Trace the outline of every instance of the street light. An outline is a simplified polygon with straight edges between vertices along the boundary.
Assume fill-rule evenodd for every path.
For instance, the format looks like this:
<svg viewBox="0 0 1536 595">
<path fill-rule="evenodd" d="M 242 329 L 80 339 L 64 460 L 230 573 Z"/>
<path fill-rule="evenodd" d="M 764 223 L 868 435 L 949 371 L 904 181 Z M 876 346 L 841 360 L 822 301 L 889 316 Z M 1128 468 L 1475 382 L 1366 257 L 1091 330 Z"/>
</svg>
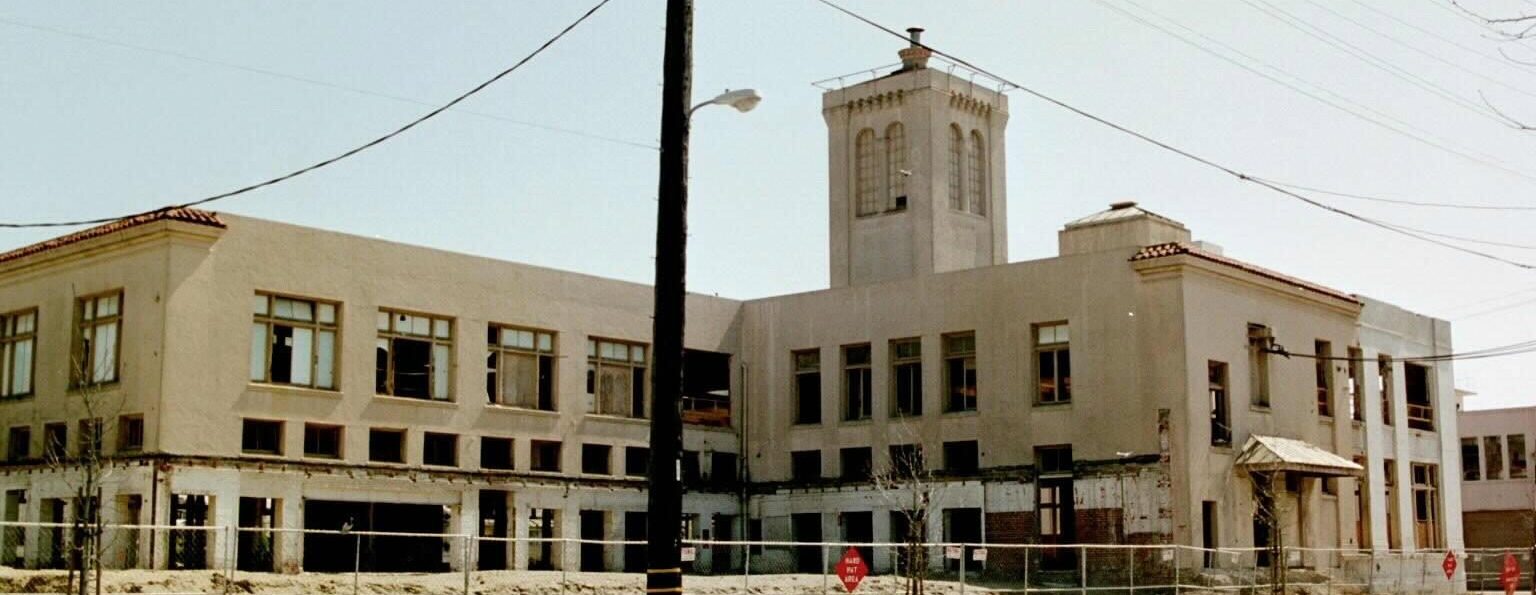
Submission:
<svg viewBox="0 0 1536 595">
<path fill-rule="evenodd" d="M 727 105 L 743 113 L 750 111 L 756 107 L 762 98 L 755 89 L 741 89 L 739 90 L 728 90 L 710 100 L 702 102 L 692 107 L 688 112 L 690 116 L 700 108 L 709 105 Z"/>
<path fill-rule="evenodd" d="M 709 100 L 690 107 L 692 52 L 691 46 L 692 0 L 668 0 L 663 78 L 655 265 L 654 307 L 651 364 L 652 400 L 650 461 L 648 467 L 646 593 L 656 595 L 682 594 L 680 535 L 682 513 L 680 463 L 682 443 L 681 398 L 682 394 L 686 288 L 687 182 L 689 129 L 693 112 L 707 105 L 727 105 L 742 113 L 753 109 L 762 98 L 752 89 L 725 92 Z"/>
</svg>

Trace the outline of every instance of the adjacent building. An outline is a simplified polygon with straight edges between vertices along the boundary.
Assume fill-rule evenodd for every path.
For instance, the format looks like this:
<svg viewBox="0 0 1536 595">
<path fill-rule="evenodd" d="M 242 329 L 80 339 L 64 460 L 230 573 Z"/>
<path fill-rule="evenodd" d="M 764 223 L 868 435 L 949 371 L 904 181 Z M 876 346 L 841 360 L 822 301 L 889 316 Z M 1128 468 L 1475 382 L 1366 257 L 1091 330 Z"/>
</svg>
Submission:
<svg viewBox="0 0 1536 595">
<path fill-rule="evenodd" d="M 896 72 L 824 94 L 829 154 L 829 289 L 746 301 L 689 295 L 684 412 L 685 531 L 693 538 L 897 542 L 915 530 L 930 539 L 986 543 L 1171 543 L 1211 547 L 1266 545 L 1421 550 L 1463 545 L 1452 363 L 1414 358 L 1452 351 L 1449 323 L 1234 259 L 1175 220 L 1125 201 L 1064 225 L 1055 255 L 1017 262 L 1008 260 L 1004 163 L 1008 96 L 927 64 L 926 50 L 913 46 Z M 352 550 L 333 536 L 260 531 L 275 528 L 362 529 L 511 537 L 641 538 L 644 534 L 651 289 L 647 286 L 221 213 L 171 208 L 0 254 L 0 414 L 5 462 L 0 468 L 4 521 L 65 521 L 80 508 L 73 484 L 82 455 L 101 451 L 113 472 L 100 502 L 111 523 L 247 526 L 237 544 L 243 565 L 256 570 L 325 570 L 351 563 Z M 643 550 L 491 540 L 466 553 L 458 541 L 370 542 L 363 553 L 368 568 L 641 568 Z M 206 564 L 225 537 L 146 532 L 113 554 L 138 566 Z M 700 569 L 762 568 L 822 569 L 820 549 L 753 548 L 700 552 Z M 6 531 L 5 563 L 49 565 L 48 531 Z M 902 477 L 921 477 L 934 493 L 922 528 L 912 528 Z M 1039 561 L 1069 568 L 1075 561 L 1065 549 Z M 876 572 L 895 562 L 876 555 Z"/>
<path fill-rule="evenodd" d="M 1536 407 L 1507 408 L 1463 411 L 1459 414 L 1464 523 L 1466 546 L 1479 548 L 1529 548 L 1536 544 L 1536 475 L 1529 464 L 1536 452 Z"/>
</svg>

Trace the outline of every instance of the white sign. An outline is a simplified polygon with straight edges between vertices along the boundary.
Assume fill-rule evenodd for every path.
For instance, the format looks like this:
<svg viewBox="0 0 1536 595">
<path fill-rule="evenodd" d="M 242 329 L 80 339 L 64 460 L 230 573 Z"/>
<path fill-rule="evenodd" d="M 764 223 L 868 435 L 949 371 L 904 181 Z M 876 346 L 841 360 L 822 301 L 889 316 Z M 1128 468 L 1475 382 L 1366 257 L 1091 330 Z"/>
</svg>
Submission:
<svg viewBox="0 0 1536 595">
<path fill-rule="evenodd" d="M 987 550 L 983 548 L 979 548 L 972 551 L 972 560 L 981 562 L 985 562 L 987 559 Z"/>
<path fill-rule="evenodd" d="M 1167 562 L 1173 560 L 1174 556 L 1174 551 L 1165 549 L 1161 553 L 1161 560 Z"/>
<path fill-rule="evenodd" d="M 696 560 L 697 550 L 695 547 L 688 546 L 690 547 L 682 547 L 680 551 L 680 559 L 684 562 L 691 562 Z"/>
<path fill-rule="evenodd" d="M 948 559 L 953 559 L 957 560 L 962 559 L 962 548 L 958 546 L 945 546 L 945 557 Z"/>
</svg>

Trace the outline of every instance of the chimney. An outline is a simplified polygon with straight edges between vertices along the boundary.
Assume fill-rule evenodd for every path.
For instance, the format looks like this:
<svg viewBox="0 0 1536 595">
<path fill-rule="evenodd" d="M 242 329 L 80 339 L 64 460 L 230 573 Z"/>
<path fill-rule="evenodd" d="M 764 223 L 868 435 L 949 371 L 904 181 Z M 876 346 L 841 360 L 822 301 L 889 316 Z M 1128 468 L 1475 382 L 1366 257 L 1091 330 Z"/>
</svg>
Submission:
<svg viewBox="0 0 1536 595">
<path fill-rule="evenodd" d="M 932 51 L 920 45 L 920 38 L 924 29 L 917 27 L 912 27 L 907 29 L 910 36 L 910 46 L 897 52 L 902 62 L 901 72 L 925 69 L 929 58 L 932 54 Z"/>
</svg>

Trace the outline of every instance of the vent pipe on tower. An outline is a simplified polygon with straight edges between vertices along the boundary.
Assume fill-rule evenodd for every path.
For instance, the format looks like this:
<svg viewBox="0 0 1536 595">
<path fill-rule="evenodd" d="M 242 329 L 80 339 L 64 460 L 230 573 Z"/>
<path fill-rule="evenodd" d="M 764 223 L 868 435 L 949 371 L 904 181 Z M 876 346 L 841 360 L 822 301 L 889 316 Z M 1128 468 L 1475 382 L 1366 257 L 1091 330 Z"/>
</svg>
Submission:
<svg viewBox="0 0 1536 595">
<path fill-rule="evenodd" d="M 910 46 L 897 52 L 903 64 L 901 72 L 923 69 L 927 68 L 927 62 L 933 52 L 922 45 L 920 39 L 924 29 L 917 27 L 907 28 L 910 38 Z"/>
</svg>

